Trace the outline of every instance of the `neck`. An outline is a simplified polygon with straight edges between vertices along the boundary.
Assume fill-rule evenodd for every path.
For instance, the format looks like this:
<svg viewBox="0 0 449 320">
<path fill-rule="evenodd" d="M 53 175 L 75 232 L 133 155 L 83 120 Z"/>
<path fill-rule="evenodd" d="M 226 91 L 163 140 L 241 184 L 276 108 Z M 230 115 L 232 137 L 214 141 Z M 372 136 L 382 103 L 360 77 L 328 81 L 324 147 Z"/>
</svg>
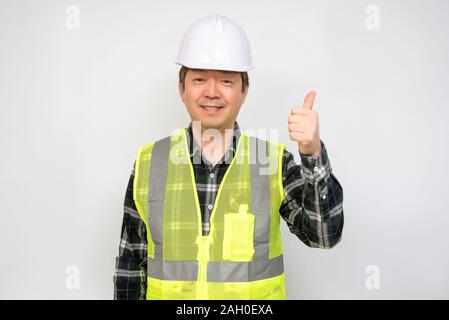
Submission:
<svg viewBox="0 0 449 320">
<path fill-rule="evenodd" d="M 222 158 L 225 152 L 229 146 L 232 142 L 233 133 L 234 127 L 234 122 L 230 125 L 225 126 L 218 128 L 208 128 L 204 127 L 200 121 L 192 121 L 192 129 L 193 137 L 196 143 L 201 149 L 202 154 L 214 165 Z"/>
</svg>

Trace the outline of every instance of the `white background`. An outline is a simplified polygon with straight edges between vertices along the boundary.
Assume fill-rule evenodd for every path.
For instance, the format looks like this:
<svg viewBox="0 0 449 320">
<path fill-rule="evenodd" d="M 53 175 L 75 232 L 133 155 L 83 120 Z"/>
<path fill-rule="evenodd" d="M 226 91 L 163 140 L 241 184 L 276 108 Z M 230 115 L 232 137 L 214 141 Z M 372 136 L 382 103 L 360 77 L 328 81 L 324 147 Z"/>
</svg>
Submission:
<svg viewBox="0 0 449 320">
<path fill-rule="evenodd" d="M 282 222 L 288 299 L 449 299 L 449 291 L 448 188 L 448 114 L 447 93 L 449 89 L 449 3 L 445 1 L 238 1 L 32 1 L 0 0 L 0 188 L 1 214 L 0 299 L 112 299 L 114 259 L 118 252 L 125 190 L 138 147 L 170 134 L 173 129 L 187 126 L 190 120 L 177 92 L 178 66 L 173 63 L 183 33 L 195 20 L 218 12 L 238 22 L 245 30 L 251 42 L 255 69 L 250 71 L 250 92 L 237 120 L 243 129 L 278 129 L 280 141 L 299 159 L 295 144 L 288 139 L 287 119 L 293 106 L 301 104 L 308 90 L 318 91 L 314 109 L 319 113 L 321 138 L 326 145 L 334 174 L 343 186 L 345 223 L 342 241 L 332 250 L 310 249 L 297 239 Z M 79 290 L 66 288 L 67 268 L 71 264 L 79 267 Z M 80 29 L 67 28 L 67 7 L 77 5 L 80 15 Z M 368 289 L 372 273 L 365 273 L 371 264 L 378 267 L 380 288 Z M 366 10 L 372 4 L 379 9 L 379 29 L 372 29 L 372 12 Z"/>
</svg>

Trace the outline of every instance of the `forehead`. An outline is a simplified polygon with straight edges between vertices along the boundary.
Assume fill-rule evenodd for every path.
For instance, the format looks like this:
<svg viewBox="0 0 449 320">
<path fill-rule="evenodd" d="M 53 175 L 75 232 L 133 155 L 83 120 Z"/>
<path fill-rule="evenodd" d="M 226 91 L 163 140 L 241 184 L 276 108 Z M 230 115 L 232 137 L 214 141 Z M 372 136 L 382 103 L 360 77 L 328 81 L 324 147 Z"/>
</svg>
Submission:
<svg viewBox="0 0 449 320">
<path fill-rule="evenodd" d="M 231 76 L 236 76 L 240 74 L 239 72 L 233 71 L 220 70 L 204 69 L 188 69 L 194 73 L 202 74 L 204 75 L 213 74 Z"/>
</svg>

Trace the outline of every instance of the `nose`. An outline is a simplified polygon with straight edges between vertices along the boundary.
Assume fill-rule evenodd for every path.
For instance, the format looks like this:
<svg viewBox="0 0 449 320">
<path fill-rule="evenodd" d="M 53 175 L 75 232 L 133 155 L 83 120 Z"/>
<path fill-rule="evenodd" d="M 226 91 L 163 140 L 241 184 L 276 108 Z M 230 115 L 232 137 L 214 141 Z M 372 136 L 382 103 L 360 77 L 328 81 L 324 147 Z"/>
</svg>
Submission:
<svg viewBox="0 0 449 320">
<path fill-rule="evenodd" d="M 217 89 L 217 84 L 216 80 L 210 78 L 206 85 L 204 95 L 209 98 L 216 98 L 220 97 L 220 93 L 218 87 Z"/>
</svg>

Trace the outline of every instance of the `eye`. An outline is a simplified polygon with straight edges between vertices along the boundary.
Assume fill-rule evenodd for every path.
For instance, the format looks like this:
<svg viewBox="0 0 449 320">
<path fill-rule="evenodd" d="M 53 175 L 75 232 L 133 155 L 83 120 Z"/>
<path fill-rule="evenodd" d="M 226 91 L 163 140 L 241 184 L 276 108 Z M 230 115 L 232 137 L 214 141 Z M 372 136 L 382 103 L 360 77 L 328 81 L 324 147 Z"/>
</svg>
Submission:
<svg viewBox="0 0 449 320">
<path fill-rule="evenodd" d="M 204 81 L 204 79 L 200 78 L 195 78 L 192 80 L 196 82 L 203 81 Z"/>
<path fill-rule="evenodd" d="M 223 80 L 223 82 L 227 85 L 232 85 L 233 81 L 229 80 Z"/>
</svg>

